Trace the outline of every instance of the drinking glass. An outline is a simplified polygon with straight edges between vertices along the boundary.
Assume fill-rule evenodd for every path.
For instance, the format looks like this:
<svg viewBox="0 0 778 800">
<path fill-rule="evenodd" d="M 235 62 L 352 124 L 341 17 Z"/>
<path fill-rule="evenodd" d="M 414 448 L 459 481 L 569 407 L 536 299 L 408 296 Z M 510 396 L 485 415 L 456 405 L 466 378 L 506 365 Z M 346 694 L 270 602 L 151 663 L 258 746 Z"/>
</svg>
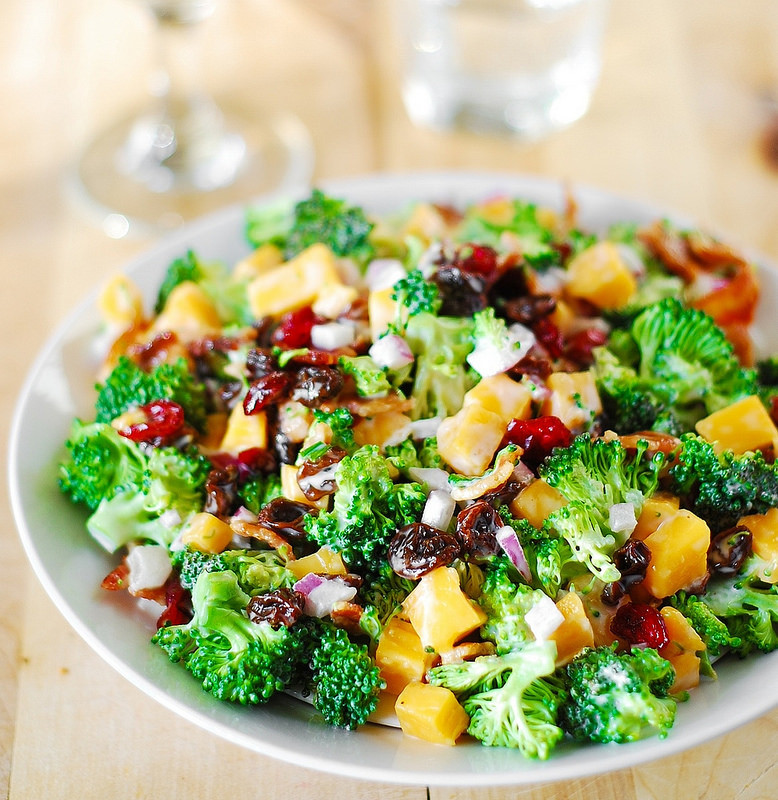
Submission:
<svg viewBox="0 0 778 800">
<path fill-rule="evenodd" d="M 116 124 L 96 137 L 79 160 L 74 174 L 76 191 L 100 214 L 106 234 L 118 238 L 130 232 L 146 234 L 174 228 L 186 220 L 229 203 L 254 197 L 269 191 L 289 189 L 308 182 L 312 173 L 313 153 L 308 132 L 299 120 L 288 114 L 259 118 L 228 116 L 202 87 L 198 40 L 202 22 L 213 14 L 216 0 L 142 0 L 153 16 L 158 54 L 158 67 L 153 81 L 149 106 L 144 112 Z"/>
</svg>

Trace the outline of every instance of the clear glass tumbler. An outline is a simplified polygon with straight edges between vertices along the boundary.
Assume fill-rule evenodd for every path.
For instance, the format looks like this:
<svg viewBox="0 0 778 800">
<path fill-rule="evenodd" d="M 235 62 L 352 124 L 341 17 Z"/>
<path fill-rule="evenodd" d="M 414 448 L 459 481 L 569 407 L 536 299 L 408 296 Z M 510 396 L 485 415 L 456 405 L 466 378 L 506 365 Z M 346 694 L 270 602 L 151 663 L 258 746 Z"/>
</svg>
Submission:
<svg viewBox="0 0 778 800">
<path fill-rule="evenodd" d="M 533 140 L 570 124 L 586 113 L 601 70 L 601 47 L 609 0 L 401 0 L 400 21 L 405 60 L 402 98 L 413 123 L 438 129 L 460 128 L 489 133 L 506 133 Z"/>
</svg>

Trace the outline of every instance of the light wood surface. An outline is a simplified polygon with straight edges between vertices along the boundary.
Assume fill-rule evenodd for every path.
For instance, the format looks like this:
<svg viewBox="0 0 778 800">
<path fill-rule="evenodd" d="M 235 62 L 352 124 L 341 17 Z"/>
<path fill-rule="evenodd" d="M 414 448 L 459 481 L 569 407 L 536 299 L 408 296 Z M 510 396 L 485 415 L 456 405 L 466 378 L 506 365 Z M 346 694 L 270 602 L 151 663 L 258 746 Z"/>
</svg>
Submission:
<svg viewBox="0 0 778 800">
<path fill-rule="evenodd" d="M 732 3 L 727 0 L 615 0 L 607 32 L 604 74 L 590 113 L 576 125 L 537 144 L 413 129 L 401 107 L 392 0 L 224 0 L 203 35 L 210 87 L 256 109 L 295 111 L 310 129 L 316 148 L 316 180 L 378 171 L 449 168 L 502 169 L 563 178 L 646 199 L 697 219 L 700 223 L 778 259 L 778 173 L 769 171 L 760 155 L 760 135 L 778 97 L 778 6 L 771 0 Z M 568 783 L 473 791 L 363 783 L 290 767 L 220 741 L 162 709 L 103 663 L 69 628 L 29 568 L 15 533 L 4 481 L 0 556 L 0 794 L 14 798 L 190 798 L 194 797 L 450 799 L 667 800 L 767 800 L 778 796 L 778 717 L 773 713 L 705 746 L 642 767 Z M 65 191 L 67 170 L 90 135 L 142 102 L 151 61 L 150 23 L 140 3 L 123 0 L 5 0 L 0 6 L 0 259 L 2 263 L 2 417 L 8 421 L 24 375 L 34 355 L 66 312 L 95 284 L 150 243 L 140 239 L 110 240 Z"/>
</svg>

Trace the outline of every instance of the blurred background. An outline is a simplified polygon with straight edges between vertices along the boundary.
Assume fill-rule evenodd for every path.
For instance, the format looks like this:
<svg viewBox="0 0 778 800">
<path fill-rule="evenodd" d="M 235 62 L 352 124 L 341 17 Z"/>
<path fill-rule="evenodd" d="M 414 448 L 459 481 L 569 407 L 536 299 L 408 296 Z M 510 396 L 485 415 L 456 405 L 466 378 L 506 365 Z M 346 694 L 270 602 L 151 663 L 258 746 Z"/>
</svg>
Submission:
<svg viewBox="0 0 778 800">
<path fill-rule="evenodd" d="M 738 245 L 748 245 L 778 262 L 778 3 L 768 0 L 733 3 L 722 0 L 654 1 L 612 0 L 604 34 L 602 73 L 587 114 L 568 127 L 531 142 L 507 136 L 429 130 L 412 123 L 403 105 L 397 0 L 219 0 L 197 35 L 203 85 L 222 107 L 260 121 L 278 114 L 294 114 L 310 138 L 312 182 L 382 171 L 459 169 L 519 172 L 593 185 L 672 209 Z M 7 421 L 29 364 L 59 321 L 89 290 L 154 241 L 158 234 L 113 227 L 72 192 L 73 169 L 81 152 L 100 131 L 146 104 L 157 61 L 153 16 L 141 0 L 3 0 L 0 9 L 0 243 L 3 309 L 1 395 Z M 206 797 L 221 784 L 208 770 L 217 761 L 226 766 L 236 787 L 256 773 L 255 757 L 182 724 L 112 672 L 67 628 L 31 573 L 16 538 L 3 485 L 0 573 L 0 797 L 7 787 L 11 797 Z M 770 752 L 778 742 L 776 724 L 765 718 L 732 736 L 663 762 L 662 771 L 650 766 L 554 789 L 527 788 L 510 797 L 684 798 L 767 798 L 775 795 Z M 259 759 L 273 779 L 265 797 L 343 796 L 333 780 Z M 423 798 L 424 791 L 345 782 L 360 797 Z M 426 797 L 476 797 L 475 793 L 433 790 Z M 190 764 L 189 772 L 168 768 L 169 763 Z M 509 797 L 498 790 L 478 797 Z M 726 750 L 731 760 L 715 761 Z"/>
</svg>

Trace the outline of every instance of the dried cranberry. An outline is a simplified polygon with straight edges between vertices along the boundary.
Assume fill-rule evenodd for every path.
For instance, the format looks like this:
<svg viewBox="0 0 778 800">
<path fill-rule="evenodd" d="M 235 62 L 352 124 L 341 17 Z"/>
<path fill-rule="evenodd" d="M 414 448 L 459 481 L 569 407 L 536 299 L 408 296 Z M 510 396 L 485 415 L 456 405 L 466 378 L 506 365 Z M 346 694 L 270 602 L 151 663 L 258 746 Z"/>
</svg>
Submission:
<svg viewBox="0 0 778 800">
<path fill-rule="evenodd" d="M 593 356 L 592 352 L 594 348 L 604 345 L 607 340 L 607 333 L 596 327 L 590 327 L 578 332 L 569 339 L 565 348 L 565 353 L 566 357 L 582 366 L 589 366 L 593 361 Z"/>
<path fill-rule="evenodd" d="M 280 535 L 292 540 L 304 539 L 306 535 L 304 524 L 304 519 L 312 510 L 311 506 L 303 503 L 286 499 L 282 497 L 278 497 L 266 504 L 259 512 L 257 516 L 257 522 L 263 526 Z"/>
<path fill-rule="evenodd" d="M 237 339 L 233 337 L 223 336 L 207 337 L 189 343 L 187 347 L 190 354 L 193 358 L 203 358 L 214 352 L 221 353 L 229 352 L 238 348 L 239 344 Z"/>
<path fill-rule="evenodd" d="M 402 577 L 413 579 L 420 578 L 438 567 L 448 565 L 460 555 L 461 547 L 458 538 L 424 523 L 413 523 L 397 531 L 388 547 L 388 561 L 394 572 Z"/>
<path fill-rule="evenodd" d="M 552 358 L 560 358 L 564 349 L 564 339 L 557 325 L 548 318 L 544 317 L 536 322 L 532 328 L 537 340 L 545 349 Z"/>
<path fill-rule="evenodd" d="M 713 536 L 708 551 L 707 560 L 710 571 L 722 575 L 732 575 L 737 573 L 752 550 L 752 534 L 745 526 L 739 525 Z"/>
<path fill-rule="evenodd" d="M 498 255 L 496 250 L 489 246 L 470 243 L 464 246 L 460 252 L 458 260 L 458 264 L 461 269 L 466 272 L 478 274 L 491 282 L 496 274 L 498 267 Z"/>
<path fill-rule="evenodd" d="M 275 404 L 284 399 L 291 382 L 291 376 L 287 373 L 279 371 L 273 371 L 257 379 L 250 384 L 243 400 L 243 408 L 247 416 L 257 413 L 270 405 Z"/>
<path fill-rule="evenodd" d="M 475 559 L 487 558 L 499 552 L 500 548 L 495 535 L 503 524 L 500 516 L 494 508 L 487 502 L 482 500 L 468 506 L 458 513 L 456 524 L 456 534 L 462 544 L 463 552 Z"/>
<path fill-rule="evenodd" d="M 140 410 L 146 417 L 145 421 L 139 422 L 119 430 L 119 434 L 135 442 L 142 442 L 154 439 L 166 440 L 178 433 L 184 427 L 184 411 L 181 405 L 170 400 L 162 399 L 141 406 Z"/>
<path fill-rule="evenodd" d="M 208 474 L 205 485 L 206 499 L 203 510 L 216 516 L 230 516 L 238 505 L 238 468 L 232 464 L 222 468 L 214 468 Z"/>
<path fill-rule="evenodd" d="M 273 629 L 278 629 L 283 626 L 290 627 L 294 625 L 303 614 L 305 603 L 305 595 L 288 588 L 280 588 L 269 592 L 252 597 L 246 608 L 248 618 L 255 623 L 267 622 Z"/>
<path fill-rule="evenodd" d="M 669 643 L 669 638 L 663 617 L 655 607 L 642 603 L 627 603 L 617 610 L 610 623 L 610 629 L 613 634 L 626 641 L 631 645 L 641 645 L 659 649 Z"/>
<path fill-rule="evenodd" d="M 250 476 L 247 472 L 257 472 L 268 473 L 277 470 L 278 463 L 274 453 L 266 448 L 257 447 L 253 447 L 242 450 L 238 453 L 235 459 L 235 464 L 238 470 L 239 480 L 244 480 Z"/>
<path fill-rule="evenodd" d="M 298 310 L 287 313 L 282 318 L 279 325 L 273 333 L 272 338 L 274 343 L 288 349 L 295 349 L 311 346 L 311 330 L 314 325 L 322 321 L 313 311 L 309 305 Z"/>
<path fill-rule="evenodd" d="M 339 462 L 346 456 L 346 451 L 340 448 L 332 446 L 317 461 L 307 460 L 297 470 L 297 481 L 300 488 L 307 499 L 315 502 L 325 496 L 334 493 L 337 487 L 335 479 L 335 471 Z"/>
<path fill-rule="evenodd" d="M 337 369 L 330 367 L 305 366 L 297 372 L 291 392 L 291 399 L 299 402 L 308 407 L 315 408 L 337 396 L 343 387 L 344 381 L 342 373 Z"/>
<path fill-rule="evenodd" d="M 165 584 L 165 608 L 157 620 L 156 627 L 160 628 L 169 625 L 184 625 L 191 619 L 190 598 L 189 592 L 181 586 L 178 576 L 173 574 Z"/>
<path fill-rule="evenodd" d="M 542 416 L 537 418 L 527 420 L 513 419 L 508 425 L 503 440 L 503 445 L 513 443 L 523 448 L 522 460 L 529 466 L 534 469 L 557 447 L 566 447 L 571 444 L 573 437 L 571 432 L 557 416 Z"/>
</svg>

